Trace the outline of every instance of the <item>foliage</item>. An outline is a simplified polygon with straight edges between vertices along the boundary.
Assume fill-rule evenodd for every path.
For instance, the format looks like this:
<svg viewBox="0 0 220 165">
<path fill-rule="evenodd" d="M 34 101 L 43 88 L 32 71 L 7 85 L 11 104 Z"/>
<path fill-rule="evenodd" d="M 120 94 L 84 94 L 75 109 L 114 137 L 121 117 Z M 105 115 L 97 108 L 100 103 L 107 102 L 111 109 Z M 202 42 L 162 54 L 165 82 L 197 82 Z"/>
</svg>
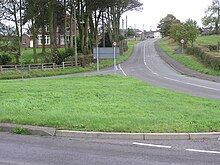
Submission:
<svg viewBox="0 0 220 165">
<path fill-rule="evenodd" d="M 5 54 L 1 54 L 3 55 L 0 55 L 0 65 L 6 65 L 10 63 L 12 59 L 9 55 Z"/>
<path fill-rule="evenodd" d="M 160 31 L 164 38 L 165 37 L 166 37 L 170 35 L 170 31 L 171 27 L 173 24 L 180 23 L 180 19 L 179 21 L 174 15 L 170 14 L 169 14 L 164 18 L 162 19 L 158 25 L 158 27 Z"/>
<path fill-rule="evenodd" d="M 171 26 L 170 33 L 170 37 L 172 38 L 176 41 L 180 42 L 181 39 L 185 39 L 185 34 L 184 25 L 181 23 L 175 23 Z"/>
<path fill-rule="evenodd" d="M 203 64 L 199 59 L 192 55 L 185 54 L 181 55 L 173 53 L 174 50 L 173 45 L 176 45 L 175 47 L 179 47 L 178 46 L 176 43 L 177 42 L 172 41 L 172 39 L 165 38 L 160 41 L 160 47 L 170 56 L 183 65 L 193 70 L 195 70 L 199 72 L 212 75 L 216 75 L 218 76 L 220 75 L 220 71 L 215 70 L 208 67 Z M 191 53 L 192 54 L 194 54 L 193 50 Z M 191 51 L 193 49 L 192 47 Z"/>
<path fill-rule="evenodd" d="M 189 43 L 187 42 L 191 43 L 191 45 L 192 47 L 197 38 L 199 34 L 200 33 L 199 28 L 197 25 L 196 21 L 191 20 L 193 19 L 189 19 L 184 23 L 176 23 L 172 24 L 170 29 L 170 33 L 169 37 L 170 37 L 176 41 L 180 42 L 181 39 L 183 39 L 185 40 L 185 44 Z"/>
<path fill-rule="evenodd" d="M 184 23 L 185 37 L 187 40 L 187 41 L 191 43 L 191 45 L 192 47 L 197 38 L 199 34 L 199 28 L 196 21 L 191 20 L 193 19 L 189 19 Z"/>
<path fill-rule="evenodd" d="M 207 16 L 203 17 L 202 21 L 204 26 L 211 28 L 214 28 L 215 30 L 215 34 L 219 34 L 219 30 L 220 18 L 220 1 L 218 0 L 212 0 L 212 5 L 208 7 L 208 8 L 205 13 L 207 14 L 205 15 Z"/>
<path fill-rule="evenodd" d="M 16 134 L 27 135 L 31 135 L 31 133 L 28 129 L 24 128 L 14 128 L 13 130 L 12 128 L 12 133 Z"/>
<path fill-rule="evenodd" d="M 127 33 L 127 35 L 126 33 L 127 37 L 134 37 L 135 36 L 135 32 L 132 28 L 128 28 Z"/>
<path fill-rule="evenodd" d="M 205 51 L 204 48 L 198 47 L 189 47 L 186 49 L 186 53 L 192 55 L 193 55 L 199 59 L 202 63 L 208 67 L 213 69 L 216 70 L 220 71 L 220 58 L 219 58 L 208 53 L 206 49 Z"/>
<path fill-rule="evenodd" d="M 58 58 L 56 62 L 56 64 L 60 64 L 65 61 L 65 59 L 69 57 L 70 56 L 74 56 L 75 54 L 75 50 L 72 48 L 68 48 L 64 50 L 59 50 L 58 53 Z"/>
</svg>

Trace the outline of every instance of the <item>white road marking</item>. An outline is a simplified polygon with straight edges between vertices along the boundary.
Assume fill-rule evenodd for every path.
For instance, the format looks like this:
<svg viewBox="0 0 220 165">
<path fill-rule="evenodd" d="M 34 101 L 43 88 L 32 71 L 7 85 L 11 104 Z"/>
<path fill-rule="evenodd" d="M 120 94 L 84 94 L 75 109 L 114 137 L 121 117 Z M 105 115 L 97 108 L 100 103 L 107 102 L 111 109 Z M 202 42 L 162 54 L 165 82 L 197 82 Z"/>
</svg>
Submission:
<svg viewBox="0 0 220 165">
<path fill-rule="evenodd" d="M 167 77 L 164 77 L 162 78 L 166 79 L 177 82 L 189 85 L 198 87 L 212 90 L 220 91 L 220 89 L 209 87 L 195 84 L 191 83 L 185 82 L 178 80 Z"/>
<path fill-rule="evenodd" d="M 120 64 L 119 63 L 119 68 L 122 72 L 124 75 L 124 76 L 128 76 L 127 75 L 122 68 Z"/>
<path fill-rule="evenodd" d="M 192 83 L 185 82 L 175 79 L 174 79 L 167 77 L 161 76 L 157 73 L 152 70 L 147 64 L 146 60 L 146 56 L 145 53 L 146 55 L 145 48 L 146 44 L 145 42 L 144 47 L 144 63 L 148 70 L 155 75 L 156 75 L 162 78 L 173 81 L 178 82 L 180 83 L 189 85 L 198 87 L 212 90 L 219 91 L 220 91 L 220 89 L 209 87 L 205 86 Z"/>
<path fill-rule="evenodd" d="M 119 70 L 117 66 L 118 65 L 115 65 L 115 69 L 118 70 Z"/>
<path fill-rule="evenodd" d="M 134 142 L 133 145 L 144 146 L 152 147 L 161 148 L 168 148 L 168 149 L 172 148 L 172 146 L 168 146 L 160 145 L 150 144 L 140 143 Z"/>
<path fill-rule="evenodd" d="M 190 149 L 186 149 L 186 151 L 194 152 L 205 153 L 216 154 L 220 154 L 220 152 L 216 151 L 210 151 L 202 150 Z"/>
</svg>

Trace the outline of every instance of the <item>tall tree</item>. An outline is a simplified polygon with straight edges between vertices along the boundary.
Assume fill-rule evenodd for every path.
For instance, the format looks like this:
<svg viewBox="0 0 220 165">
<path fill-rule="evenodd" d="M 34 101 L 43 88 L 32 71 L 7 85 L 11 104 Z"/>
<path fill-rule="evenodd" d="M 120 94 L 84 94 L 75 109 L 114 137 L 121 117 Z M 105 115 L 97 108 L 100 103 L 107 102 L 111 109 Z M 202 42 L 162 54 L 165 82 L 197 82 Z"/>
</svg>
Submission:
<svg viewBox="0 0 220 165">
<path fill-rule="evenodd" d="M 172 25 L 176 23 L 180 23 L 180 19 L 179 21 L 174 15 L 170 14 L 169 14 L 164 18 L 162 19 L 158 25 L 158 27 L 160 31 L 164 38 L 165 37 L 166 37 L 170 35 L 170 30 Z"/>
<path fill-rule="evenodd" d="M 199 33 L 199 28 L 196 21 L 192 20 L 193 19 L 188 19 L 184 24 L 185 36 L 188 42 L 192 44 L 190 45 L 193 46 L 194 42 L 195 42 L 197 37 L 198 37 Z"/>
<path fill-rule="evenodd" d="M 16 55 L 15 54 L 16 62 L 18 65 L 19 61 L 22 51 L 22 25 L 23 9 L 24 1 L 22 0 L 7 0 L 5 1 L 1 1 L 0 4 L 0 8 L 1 8 L 0 12 L 2 16 L 3 19 L 7 21 L 13 22 L 13 23 L 15 27 L 16 40 L 18 47 L 18 49 Z"/>
<path fill-rule="evenodd" d="M 211 27 L 209 28 L 214 28 L 216 34 L 219 34 L 219 30 L 220 18 L 220 0 L 212 0 L 212 5 L 208 7 L 209 8 L 205 11 L 206 15 L 202 20 L 204 26 Z"/>
</svg>

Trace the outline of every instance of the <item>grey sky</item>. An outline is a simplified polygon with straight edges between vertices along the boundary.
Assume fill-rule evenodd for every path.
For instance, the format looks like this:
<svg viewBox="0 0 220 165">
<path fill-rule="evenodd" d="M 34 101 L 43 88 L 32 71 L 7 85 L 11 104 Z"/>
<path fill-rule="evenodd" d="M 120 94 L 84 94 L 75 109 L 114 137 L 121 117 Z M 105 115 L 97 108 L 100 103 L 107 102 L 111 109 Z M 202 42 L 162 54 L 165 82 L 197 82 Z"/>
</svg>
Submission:
<svg viewBox="0 0 220 165">
<path fill-rule="evenodd" d="M 173 14 L 178 19 L 183 22 L 190 18 L 197 21 L 198 25 L 202 26 L 201 20 L 205 15 L 205 10 L 212 4 L 212 0 L 141 0 L 142 3 L 144 3 L 144 8 L 142 12 L 140 12 L 134 11 L 125 13 L 121 18 L 125 20 L 126 14 L 128 18 L 128 26 L 132 26 L 134 28 L 135 24 L 137 26 L 136 27 L 142 30 L 143 28 L 146 30 L 156 30 L 157 26 L 157 25 L 162 18 L 163 18 L 168 14 Z"/>
</svg>

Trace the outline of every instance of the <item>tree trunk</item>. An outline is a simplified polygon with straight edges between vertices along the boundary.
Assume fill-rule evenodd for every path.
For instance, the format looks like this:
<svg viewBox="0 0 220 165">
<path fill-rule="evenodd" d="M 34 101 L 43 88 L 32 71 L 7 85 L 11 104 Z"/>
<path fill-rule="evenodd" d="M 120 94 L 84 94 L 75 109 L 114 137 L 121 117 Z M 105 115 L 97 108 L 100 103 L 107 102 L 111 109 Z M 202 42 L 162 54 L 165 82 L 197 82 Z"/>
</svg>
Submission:
<svg viewBox="0 0 220 165">
<path fill-rule="evenodd" d="M 58 57 L 57 54 L 57 45 L 56 40 L 57 42 L 56 35 L 57 25 L 56 14 L 55 10 L 56 4 L 56 0 L 50 0 L 49 5 L 49 22 L 50 38 L 50 42 L 51 50 L 52 58 L 53 62 L 57 62 Z"/>
<path fill-rule="evenodd" d="M 34 20 L 32 18 L 31 22 L 32 20 L 32 27 L 33 41 L 33 49 L 34 59 L 34 63 L 37 63 L 38 61 L 36 49 L 36 44 L 37 34 Z"/>
<path fill-rule="evenodd" d="M 17 13 L 16 10 L 16 1 L 14 0 L 13 3 L 13 12 L 14 20 L 16 28 L 17 39 L 18 45 L 18 52 L 16 54 L 16 63 L 19 64 L 19 60 L 21 55 L 21 46 L 22 48 L 21 41 L 21 35 L 19 29 L 18 21 L 16 13 Z"/>
</svg>

